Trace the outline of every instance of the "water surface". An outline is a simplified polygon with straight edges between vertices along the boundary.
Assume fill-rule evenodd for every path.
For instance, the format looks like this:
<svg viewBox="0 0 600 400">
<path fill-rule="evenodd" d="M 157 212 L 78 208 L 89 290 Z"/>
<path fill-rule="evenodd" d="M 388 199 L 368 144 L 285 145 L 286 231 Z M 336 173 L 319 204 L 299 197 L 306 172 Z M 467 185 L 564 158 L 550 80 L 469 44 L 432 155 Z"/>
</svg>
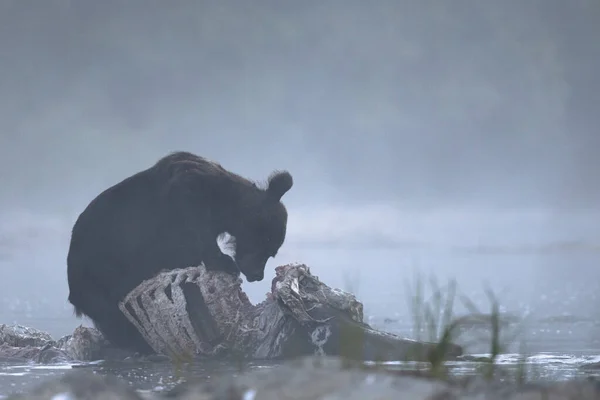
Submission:
<svg viewBox="0 0 600 400">
<path fill-rule="evenodd" d="M 520 372 L 524 359 L 519 349 L 523 348 L 521 342 L 527 342 L 526 363 L 526 375 L 529 380 L 555 381 L 588 376 L 600 376 L 600 369 L 585 368 L 600 363 L 600 324 L 594 322 L 566 323 L 554 322 L 542 323 L 538 322 L 529 326 L 518 339 L 507 343 L 506 352 L 498 358 L 497 364 L 505 379 L 513 379 Z M 260 368 L 271 368 L 279 364 L 272 362 L 246 362 L 242 363 L 220 362 L 207 362 L 190 364 L 177 368 L 169 362 L 128 362 L 99 362 L 79 364 L 66 364 L 46 366 L 9 363 L 0 364 L 0 394 L 5 395 L 15 392 L 22 392 L 44 380 L 59 376 L 74 368 L 84 368 L 100 374 L 116 376 L 140 391 L 163 391 L 173 387 L 179 382 L 191 378 L 209 381 L 217 376 L 228 375 L 234 376 L 245 370 Z M 371 323 L 377 327 L 409 337 L 414 333 L 410 324 L 372 316 Z M 471 344 L 467 349 L 467 353 L 476 357 L 484 357 L 488 351 L 486 340 L 478 341 L 474 338 L 485 337 L 485 332 L 467 332 L 462 339 Z M 471 361 L 457 361 L 448 363 L 452 375 L 459 376 L 480 374 L 483 363 Z M 388 369 L 411 370 L 428 367 L 423 363 L 392 362 L 384 364 Z"/>
</svg>

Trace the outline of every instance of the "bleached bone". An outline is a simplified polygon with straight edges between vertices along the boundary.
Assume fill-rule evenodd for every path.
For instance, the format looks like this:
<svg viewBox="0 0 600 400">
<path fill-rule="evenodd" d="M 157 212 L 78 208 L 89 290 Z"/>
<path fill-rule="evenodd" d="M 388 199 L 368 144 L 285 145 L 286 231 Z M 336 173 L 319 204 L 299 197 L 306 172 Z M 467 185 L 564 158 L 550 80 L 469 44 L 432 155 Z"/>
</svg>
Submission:
<svg viewBox="0 0 600 400">
<path fill-rule="evenodd" d="M 212 289 L 204 285 L 210 280 L 206 275 L 210 273 L 202 266 L 163 272 L 151 279 L 144 281 L 130 292 L 119 304 L 119 308 L 128 319 L 136 328 L 155 352 L 172 356 L 193 355 L 211 355 L 221 350 L 221 346 L 211 344 L 195 330 L 186 308 L 187 302 L 181 285 L 187 283 L 194 284 L 199 288 L 207 306 L 209 306 L 211 294 L 207 292 Z M 166 290 L 170 290 L 171 298 L 166 295 Z M 210 318 L 209 314 L 203 318 Z"/>
</svg>

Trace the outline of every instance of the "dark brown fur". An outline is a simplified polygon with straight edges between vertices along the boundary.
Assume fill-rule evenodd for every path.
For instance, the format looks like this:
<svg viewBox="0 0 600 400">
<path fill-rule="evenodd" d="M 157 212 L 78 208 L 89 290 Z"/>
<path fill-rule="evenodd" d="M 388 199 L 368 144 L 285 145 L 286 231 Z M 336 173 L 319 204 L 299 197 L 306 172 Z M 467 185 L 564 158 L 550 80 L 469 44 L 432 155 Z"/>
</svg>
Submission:
<svg viewBox="0 0 600 400">
<path fill-rule="evenodd" d="M 107 189 L 95 198 L 80 215 L 73 228 L 67 262 L 67 273 L 70 292 L 69 299 L 78 315 L 87 315 L 112 343 L 116 345 L 141 351 L 149 351 L 149 347 L 121 313 L 117 304 L 127 293 L 144 280 L 152 277 L 162 270 L 183 268 L 204 263 L 208 269 L 225 271 L 232 274 L 243 273 L 249 282 L 263 280 L 267 258 L 274 257 L 286 238 L 287 212 L 280 199 L 293 185 L 292 176 L 286 172 L 276 172 L 270 176 L 267 187 L 263 189 L 247 179 L 226 170 L 219 164 L 187 152 L 176 152 L 162 158 L 151 167 L 134 175 Z M 224 231 L 235 237 L 235 260 L 220 251 L 216 239 Z"/>
</svg>

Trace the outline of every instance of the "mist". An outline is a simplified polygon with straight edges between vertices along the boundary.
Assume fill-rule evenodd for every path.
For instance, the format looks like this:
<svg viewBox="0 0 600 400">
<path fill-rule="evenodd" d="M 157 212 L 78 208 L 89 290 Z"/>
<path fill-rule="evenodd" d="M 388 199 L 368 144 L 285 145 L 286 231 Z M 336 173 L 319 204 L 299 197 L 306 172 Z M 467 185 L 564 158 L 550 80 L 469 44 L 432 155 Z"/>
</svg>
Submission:
<svg viewBox="0 0 600 400">
<path fill-rule="evenodd" d="M 294 177 L 294 187 L 283 198 L 289 213 L 287 240 L 276 259 L 269 260 L 264 282 L 243 285 L 253 301 L 260 301 L 268 290 L 275 266 L 290 262 L 304 262 L 330 286 L 344 287 L 350 279 L 369 313 L 405 312 L 404 282 L 416 270 L 456 279 L 477 300 L 483 281 L 506 295 L 506 307 L 583 313 L 597 310 L 600 251 L 599 115 L 600 93 L 600 47 L 598 43 L 600 8 L 594 0 L 566 2 L 551 0 L 489 2 L 399 1 L 258 1 L 250 3 L 227 1 L 49 1 L 8 0 L 0 3 L 0 264 L 1 322 L 36 320 L 39 328 L 65 333 L 78 324 L 67 301 L 66 262 L 71 227 L 80 212 L 101 191 L 151 164 L 172 150 L 185 150 L 218 161 L 226 168 L 261 182 L 275 169 L 288 169 Z"/>
</svg>

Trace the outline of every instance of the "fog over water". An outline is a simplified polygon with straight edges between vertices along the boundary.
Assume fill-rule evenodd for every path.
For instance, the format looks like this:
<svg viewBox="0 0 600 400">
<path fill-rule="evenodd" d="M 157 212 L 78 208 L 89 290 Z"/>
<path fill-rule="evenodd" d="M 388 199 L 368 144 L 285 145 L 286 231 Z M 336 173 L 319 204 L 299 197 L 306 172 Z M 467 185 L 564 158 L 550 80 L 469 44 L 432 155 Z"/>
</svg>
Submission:
<svg viewBox="0 0 600 400">
<path fill-rule="evenodd" d="M 151 164 L 172 150 L 186 150 L 218 161 L 226 168 L 262 182 L 273 169 L 287 169 L 294 175 L 294 186 L 283 198 L 289 213 L 287 240 L 276 259 L 269 260 L 264 282 L 243 285 L 254 301 L 260 301 L 269 289 L 274 266 L 293 261 L 305 262 L 329 286 L 352 286 L 371 314 L 406 314 L 404 283 L 416 269 L 443 279 L 454 276 L 462 289 L 485 308 L 482 281 L 498 292 L 506 310 L 593 316 L 599 307 L 600 253 L 600 112 L 600 41 L 600 6 L 596 0 L 545 0 L 489 2 L 427 0 L 366 2 L 355 0 L 321 1 L 131 1 L 7 0 L 0 2 L 0 322 L 33 322 L 56 335 L 67 333 L 78 324 L 67 301 L 66 260 L 71 227 L 78 215 L 99 192 Z"/>
</svg>

